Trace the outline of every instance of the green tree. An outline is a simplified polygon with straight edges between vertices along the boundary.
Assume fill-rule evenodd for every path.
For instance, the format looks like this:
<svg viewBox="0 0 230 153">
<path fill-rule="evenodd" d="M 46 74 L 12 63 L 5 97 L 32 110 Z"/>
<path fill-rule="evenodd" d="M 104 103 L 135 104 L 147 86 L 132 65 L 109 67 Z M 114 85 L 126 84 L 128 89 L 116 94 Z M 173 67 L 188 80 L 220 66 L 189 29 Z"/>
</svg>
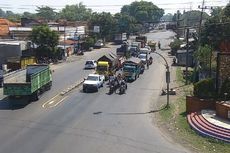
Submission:
<svg viewBox="0 0 230 153">
<path fill-rule="evenodd" d="M 58 45 L 59 36 L 57 32 L 53 31 L 46 25 L 41 25 L 43 26 L 39 26 L 33 27 L 32 32 L 30 38 L 33 43 L 37 45 L 38 45 L 37 51 L 37 55 L 40 56 L 44 56 L 53 57 L 53 54 L 54 56 L 56 50 L 56 46 Z"/>
<path fill-rule="evenodd" d="M 144 1 L 140 1 L 140 2 L 135 1 L 129 5 L 124 5 L 121 10 L 122 15 L 123 14 L 126 14 L 135 18 L 137 21 L 142 23 L 147 22 L 155 22 L 159 21 L 162 16 L 163 16 L 164 12 L 164 10 L 159 8 L 151 2 Z"/>
<path fill-rule="evenodd" d="M 196 60 L 200 62 L 201 70 L 205 70 L 210 69 L 210 63 L 211 61 L 209 60 L 212 60 L 212 50 L 211 46 L 210 46 L 206 44 L 207 45 L 201 46 L 200 46 L 198 50 L 195 52 L 194 56 Z"/>
<path fill-rule="evenodd" d="M 195 26 L 199 25 L 201 13 L 201 11 L 194 10 L 192 11 L 188 11 L 183 13 L 180 19 L 182 23 L 183 21 L 184 25 L 189 26 Z M 207 20 L 209 17 L 209 15 L 207 13 L 203 12 L 203 16 L 202 18 L 203 20 Z"/>
<path fill-rule="evenodd" d="M 14 22 L 19 22 L 21 17 L 21 15 L 20 14 L 16 14 L 11 11 L 6 11 L 5 15 L 5 19 L 6 18 L 11 21 Z"/>
<path fill-rule="evenodd" d="M 52 20 L 56 19 L 57 15 L 57 14 L 54 10 L 54 9 L 47 6 L 42 7 L 44 6 L 40 7 L 37 7 L 37 8 L 36 12 L 37 10 L 36 16 L 40 18 L 42 18 L 48 20 Z"/>
<path fill-rule="evenodd" d="M 124 33 L 124 32 L 128 34 L 133 33 L 134 33 L 140 30 L 140 27 L 139 29 L 138 24 L 135 18 L 126 14 L 117 13 L 114 17 L 116 21 L 115 20 L 116 24 L 117 22 L 116 33 Z"/>
<path fill-rule="evenodd" d="M 36 18 L 36 14 L 35 14 L 28 12 L 24 12 L 22 15 L 22 17 L 27 18 Z"/>
<path fill-rule="evenodd" d="M 210 14 L 212 15 L 210 19 L 207 20 L 207 23 L 206 21 L 203 30 L 202 28 L 201 39 L 201 43 L 202 45 L 207 44 L 212 44 L 213 47 L 218 50 L 220 49 L 220 43 L 224 41 L 230 42 L 230 8 L 230 4 L 229 4 L 223 9 L 219 8 L 213 9 L 212 13 Z"/>
<path fill-rule="evenodd" d="M 74 5 L 66 5 L 65 8 L 62 9 L 60 13 L 60 18 L 63 18 L 69 21 L 85 21 L 90 19 L 92 12 L 92 10 L 87 8 L 86 7 L 86 6 L 81 3 Z"/>
<path fill-rule="evenodd" d="M 111 40 L 116 30 L 116 20 L 114 20 L 114 17 L 109 13 L 104 12 L 100 13 L 98 13 L 94 12 L 92 15 L 90 22 L 91 28 L 93 28 L 93 26 L 100 26 L 100 30 L 99 37 L 100 37 L 107 40 Z"/>
</svg>

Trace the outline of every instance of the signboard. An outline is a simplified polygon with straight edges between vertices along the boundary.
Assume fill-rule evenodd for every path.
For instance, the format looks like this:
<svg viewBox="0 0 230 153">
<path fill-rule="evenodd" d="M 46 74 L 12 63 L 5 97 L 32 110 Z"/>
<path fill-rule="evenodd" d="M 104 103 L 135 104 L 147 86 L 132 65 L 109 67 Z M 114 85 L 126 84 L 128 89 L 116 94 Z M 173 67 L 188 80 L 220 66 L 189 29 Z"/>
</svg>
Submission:
<svg viewBox="0 0 230 153">
<path fill-rule="evenodd" d="M 100 33 L 100 26 L 94 26 L 94 30 L 92 30 L 96 33 Z"/>
</svg>

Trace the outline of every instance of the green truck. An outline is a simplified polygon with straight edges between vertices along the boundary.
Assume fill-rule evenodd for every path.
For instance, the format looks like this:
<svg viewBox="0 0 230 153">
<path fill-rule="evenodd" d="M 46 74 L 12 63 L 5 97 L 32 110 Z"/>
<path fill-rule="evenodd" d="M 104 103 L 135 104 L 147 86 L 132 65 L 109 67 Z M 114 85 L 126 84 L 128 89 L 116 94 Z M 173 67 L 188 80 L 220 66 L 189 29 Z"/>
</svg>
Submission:
<svg viewBox="0 0 230 153">
<path fill-rule="evenodd" d="M 139 76 L 141 71 L 141 67 L 142 63 L 140 59 L 135 57 L 132 57 L 130 58 L 123 63 L 123 75 L 127 81 L 132 81 L 136 80 Z"/>
<path fill-rule="evenodd" d="M 35 101 L 39 99 L 39 95 L 43 92 L 50 89 L 52 85 L 52 74 L 49 65 L 41 64 L 43 65 L 28 65 L 26 69 L 24 69 L 14 72 L 6 77 L 5 79 L 4 77 L 3 90 L 3 94 L 13 98 L 18 97 L 25 97 L 29 98 L 30 101 Z"/>
</svg>

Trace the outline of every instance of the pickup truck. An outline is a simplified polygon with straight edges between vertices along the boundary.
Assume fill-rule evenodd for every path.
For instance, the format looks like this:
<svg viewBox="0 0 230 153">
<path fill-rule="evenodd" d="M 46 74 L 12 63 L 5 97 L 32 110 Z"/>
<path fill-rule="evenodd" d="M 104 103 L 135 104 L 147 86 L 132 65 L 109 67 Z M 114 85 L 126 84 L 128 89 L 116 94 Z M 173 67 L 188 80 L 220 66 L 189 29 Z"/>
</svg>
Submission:
<svg viewBox="0 0 230 153">
<path fill-rule="evenodd" d="M 97 92 L 100 87 L 103 87 L 103 85 L 105 78 L 103 75 L 95 74 L 89 74 L 87 78 L 84 80 L 83 85 L 83 92 L 87 92 L 91 90 L 95 90 Z"/>
</svg>

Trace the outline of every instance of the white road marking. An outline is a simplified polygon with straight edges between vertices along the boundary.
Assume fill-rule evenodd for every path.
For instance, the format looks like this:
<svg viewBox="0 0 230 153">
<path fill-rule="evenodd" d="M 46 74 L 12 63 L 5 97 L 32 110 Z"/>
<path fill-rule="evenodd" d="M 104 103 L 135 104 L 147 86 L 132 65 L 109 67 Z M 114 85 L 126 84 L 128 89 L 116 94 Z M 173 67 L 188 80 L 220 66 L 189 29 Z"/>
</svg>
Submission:
<svg viewBox="0 0 230 153">
<path fill-rule="evenodd" d="M 60 95 L 58 94 L 56 95 L 46 102 L 41 106 L 44 108 L 45 108 L 45 105 L 49 104 L 52 100 L 53 102 L 53 98 L 54 99 L 58 96 Z"/>
</svg>

